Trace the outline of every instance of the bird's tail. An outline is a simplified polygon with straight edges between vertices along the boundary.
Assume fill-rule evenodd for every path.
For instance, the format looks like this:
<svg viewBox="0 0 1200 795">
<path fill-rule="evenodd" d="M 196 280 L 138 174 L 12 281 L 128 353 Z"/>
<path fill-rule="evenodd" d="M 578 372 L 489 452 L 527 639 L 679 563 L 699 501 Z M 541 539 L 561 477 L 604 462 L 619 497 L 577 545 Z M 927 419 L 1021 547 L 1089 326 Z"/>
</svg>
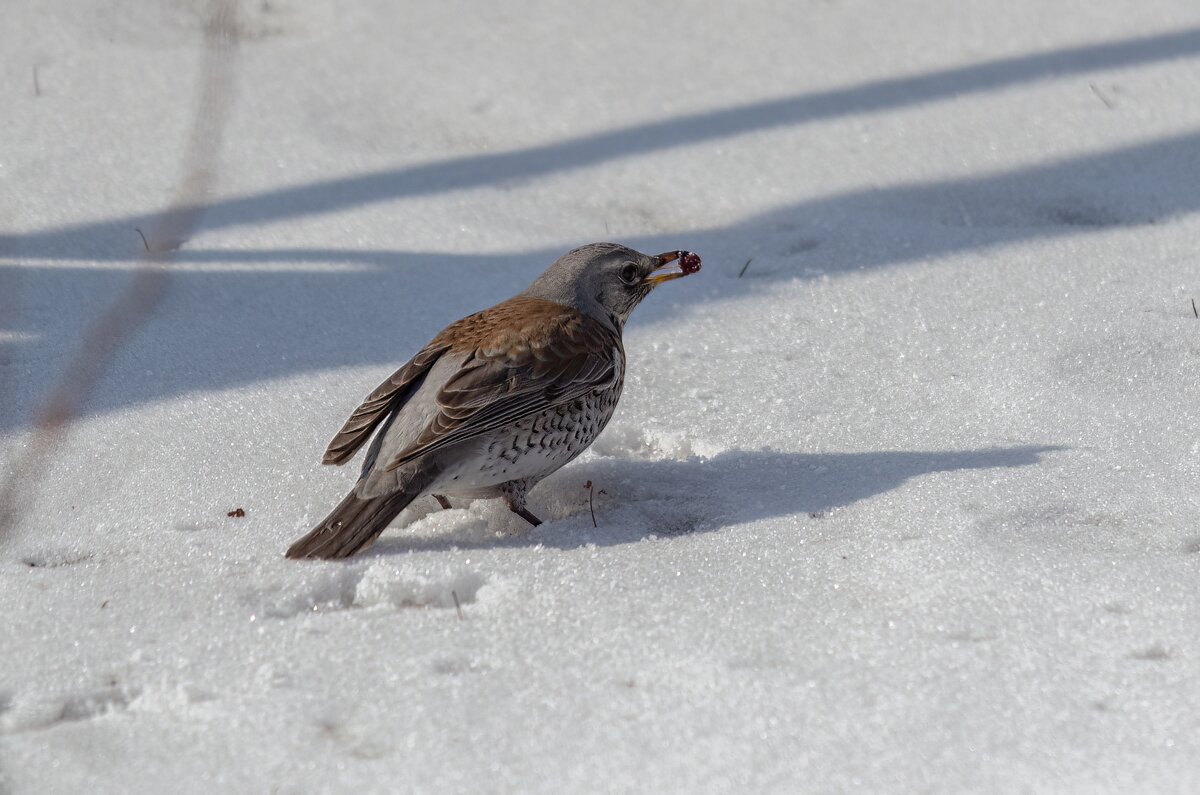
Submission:
<svg viewBox="0 0 1200 795">
<path fill-rule="evenodd" d="M 419 494 L 419 490 L 404 489 L 387 495 L 361 498 L 352 490 L 330 514 L 307 534 L 291 545 L 286 554 L 291 559 L 313 558 L 332 559 L 348 557 L 370 546 L 396 516 Z"/>
</svg>

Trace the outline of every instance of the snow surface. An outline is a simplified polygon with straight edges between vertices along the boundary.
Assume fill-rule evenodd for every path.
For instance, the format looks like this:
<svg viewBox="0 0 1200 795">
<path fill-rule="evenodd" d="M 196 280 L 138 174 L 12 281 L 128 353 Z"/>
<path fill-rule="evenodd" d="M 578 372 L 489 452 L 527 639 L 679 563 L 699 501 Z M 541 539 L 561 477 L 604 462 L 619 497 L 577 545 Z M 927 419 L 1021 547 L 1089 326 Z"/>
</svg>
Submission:
<svg viewBox="0 0 1200 795">
<path fill-rule="evenodd" d="M 663 792 L 1194 792 L 1200 790 L 1200 326 L 1190 300 L 1200 295 L 1200 9 L 1194 0 L 1027 0 L 684 3 L 270 2 L 243 3 L 236 92 L 211 209 L 177 254 L 165 303 L 120 356 L 42 477 L 39 500 L 0 549 L 0 791 L 31 792 Z M 30 437 L 27 423 L 91 321 L 128 283 L 145 229 L 174 194 L 193 107 L 203 21 L 197 1 L 55 0 L 7 7 L 0 31 L 0 442 L 5 478 Z M 626 336 L 631 372 L 617 417 L 592 451 L 535 490 L 531 507 L 550 521 L 531 533 L 491 502 L 443 512 L 412 511 L 366 555 L 346 563 L 294 563 L 281 553 L 347 490 L 356 471 L 318 466 L 324 444 L 366 392 L 449 321 L 515 293 L 565 249 L 606 238 L 652 251 L 693 248 L 706 259 L 702 274 L 664 287 L 637 311 Z M 594 483 L 594 528 L 584 482 Z"/>
</svg>

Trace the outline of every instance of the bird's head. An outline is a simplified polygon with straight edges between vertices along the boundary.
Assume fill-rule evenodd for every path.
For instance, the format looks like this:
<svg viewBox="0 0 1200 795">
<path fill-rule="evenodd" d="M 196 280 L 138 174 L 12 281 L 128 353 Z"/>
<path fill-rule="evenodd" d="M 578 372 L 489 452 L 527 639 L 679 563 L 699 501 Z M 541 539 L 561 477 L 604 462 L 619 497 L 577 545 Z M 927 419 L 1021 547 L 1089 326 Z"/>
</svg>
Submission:
<svg viewBox="0 0 1200 795">
<path fill-rule="evenodd" d="M 526 294 L 566 304 L 589 314 L 602 313 L 614 319 L 620 329 L 635 308 L 658 284 L 698 272 L 702 266 L 700 256 L 690 251 L 672 251 L 657 255 L 647 255 L 618 244 L 594 243 L 572 250 L 559 259 L 531 285 Z"/>
</svg>

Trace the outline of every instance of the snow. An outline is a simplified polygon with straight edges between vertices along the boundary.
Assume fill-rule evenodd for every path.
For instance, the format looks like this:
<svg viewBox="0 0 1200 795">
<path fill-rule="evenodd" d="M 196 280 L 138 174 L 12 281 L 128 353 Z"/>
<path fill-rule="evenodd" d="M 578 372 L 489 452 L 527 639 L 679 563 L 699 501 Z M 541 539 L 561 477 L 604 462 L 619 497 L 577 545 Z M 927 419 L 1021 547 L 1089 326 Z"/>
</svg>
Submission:
<svg viewBox="0 0 1200 795">
<path fill-rule="evenodd" d="M 173 257 L 168 296 L 117 359 L 40 477 L 36 500 L 0 548 L 0 792 L 357 792 L 376 791 L 1193 792 L 1200 788 L 1200 418 L 1197 248 L 1200 216 L 1200 12 L 1192 0 L 1062 2 L 749 2 L 737 4 L 307 3 L 273 0 L 241 8 L 236 86 L 209 211 Z M 0 458 L 5 479 L 32 438 L 28 423 L 96 316 L 126 288 L 154 219 L 176 193 L 201 63 L 202 4 L 57 0 L 8 9 L 0 33 Z M 569 247 L 608 238 L 652 252 L 690 248 L 705 257 L 701 274 L 663 286 L 635 314 L 625 337 L 630 369 L 618 415 L 591 451 L 534 490 L 530 507 L 548 521 L 531 532 L 495 503 L 410 509 L 369 553 L 345 563 L 293 563 L 281 553 L 344 494 L 357 470 L 320 467 L 322 448 L 365 393 L 448 322 L 513 294 Z"/>
</svg>

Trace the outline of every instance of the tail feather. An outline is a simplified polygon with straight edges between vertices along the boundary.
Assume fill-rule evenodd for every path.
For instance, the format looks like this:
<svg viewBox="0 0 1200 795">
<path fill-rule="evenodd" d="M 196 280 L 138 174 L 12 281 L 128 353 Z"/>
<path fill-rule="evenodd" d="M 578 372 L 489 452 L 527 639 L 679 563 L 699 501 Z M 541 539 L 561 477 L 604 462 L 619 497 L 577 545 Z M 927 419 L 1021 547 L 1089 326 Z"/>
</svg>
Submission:
<svg viewBox="0 0 1200 795">
<path fill-rule="evenodd" d="M 389 524 L 417 495 L 416 491 L 403 490 L 386 495 L 361 499 L 352 490 L 330 514 L 307 534 L 291 545 L 286 554 L 291 559 L 313 558 L 332 559 L 348 557 L 370 546 Z"/>
</svg>

